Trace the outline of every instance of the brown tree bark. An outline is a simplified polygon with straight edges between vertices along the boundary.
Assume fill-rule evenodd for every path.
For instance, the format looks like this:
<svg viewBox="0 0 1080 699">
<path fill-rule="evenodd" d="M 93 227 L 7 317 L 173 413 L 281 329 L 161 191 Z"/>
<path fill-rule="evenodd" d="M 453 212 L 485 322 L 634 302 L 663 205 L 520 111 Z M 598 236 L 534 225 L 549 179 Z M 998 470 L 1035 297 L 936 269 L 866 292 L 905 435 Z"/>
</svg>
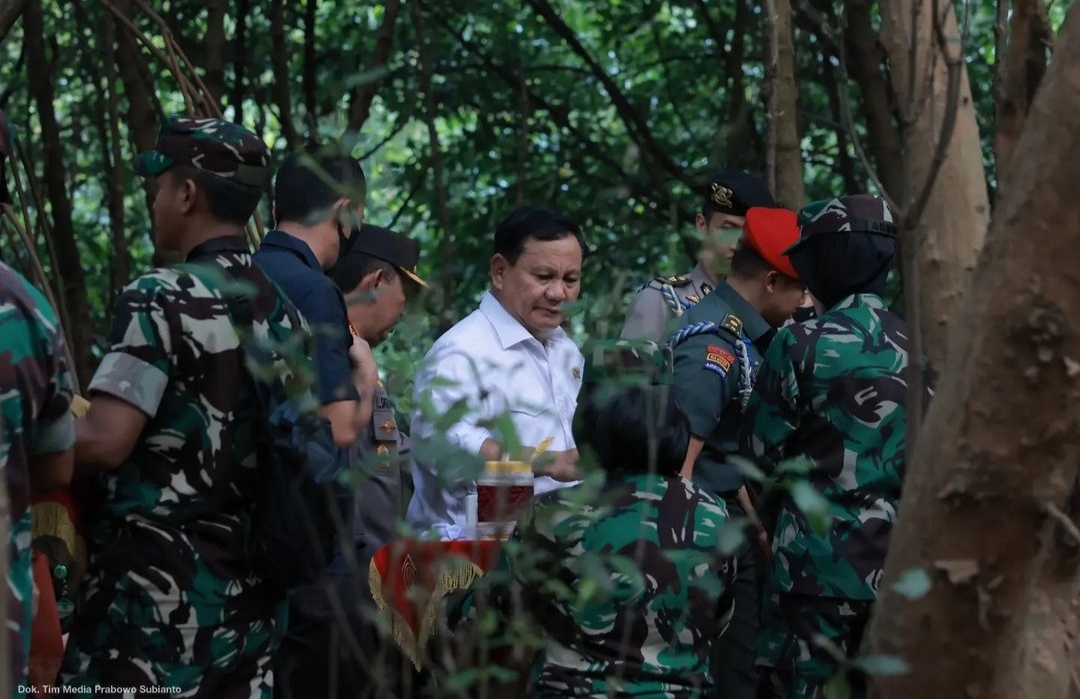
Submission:
<svg viewBox="0 0 1080 699">
<path fill-rule="evenodd" d="M 24 28 L 27 45 L 27 65 L 29 86 L 39 115 L 44 158 L 44 182 L 51 211 L 52 227 L 59 269 L 54 271 L 60 284 L 70 322 L 66 329 L 75 360 L 75 372 L 82 384 L 91 374 L 93 330 L 86 295 L 85 276 L 79 257 L 72 218 L 72 205 L 65 183 L 66 170 L 63 158 L 63 146 L 53 107 L 54 91 L 45 51 L 46 39 L 41 0 L 30 0 L 24 11 Z"/>
<path fill-rule="evenodd" d="M 103 157 L 108 183 L 106 200 L 109 214 L 112 245 L 110 271 L 110 309 L 112 300 L 129 280 L 131 274 L 127 235 L 124 217 L 124 201 L 126 190 L 124 173 L 126 168 L 123 158 L 123 146 L 119 127 L 120 123 L 117 69 L 113 49 L 117 30 L 115 21 L 108 12 L 101 14 L 102 38 L 104 49 L 100 53 L 103 65 L 106 95 L 106 112 L 100 125 L 105 152 Z"/>
<path fill-rule="evenodd" d="M 769 127 L 767 143 L 767 161 L 766 170 L 769 187 L 778 203 L 787 208 L 798 210 L 805 203 L 804 173 L 798 123 L 798 92 L 795 80 L 794 33 L 790 0 L 765 0 L 765 10 L 768 39 L 768 57 L 766 62 L 767 120 Z"/>
<path fill-rule="evenodd" d="M 401 0 L 387 0 L 383 5 L 383 17 L 378 31 L 375 48 L 370 65 L 369 70 L 377 72 L 385 68 L 388 63 L 393 46 L 393 41 L 396 24 L 402 8 Z M 358 133 L 369 118 L 372 103 L 383 81 L 383 76 L 378 76 L 363 84 L 355 86 L 350 99 L 348 126 L 349 132 Z"/>
<path fill-rule="evenodd" d="M 289 67 L 289 46 L 286 39 L 285 24 L 285 0 L 272 0 L 270 7 L 271 62 L 274 74 L 271 91 L 279 113 L 279 121 L 283 135 L 289 148 L 294 149 L 299 146 L 298 134 L 293 117 Z"/>
<path fill-rule="evenodd" d="M 1080 315 L 1077 269 L 1080 264 L 1080 199 L 1073 193 L 1080 174 L 1080 123 L 1072 117 L 1080 107 L 1080 9 L 1070 9 L 1052 61 L 1017 147 L 1026 157 L 1015 160 L 1011 186 L 1000 201 L 959 320 L 951 327 L 949 360 L 907 476 L 900 517 L 892 539 L 882 590 L 868 639 L 870 654 L 897 654 L 910 664 L 909 674 L 875 680 L 879 698 L 952 697 L 987 699 L 1066 699 L 1075 668 L 1078 574 L 1077 481 L 1080 446 L 1080 335 L 1075 321 Z M 923 567 L 934 579 L 930 593 L 912 601 L 891 588 L 904 571 Z"/>
<path fill-rule="evenodd" d="M 999 80 L 995 96 L 996 118 L 995 122 L 994 147 L 999 196 L 1003 193 L 1016 144 L 1022 133 L 1027 113 L 1047 66 L 1048 51 L 1052 38 L 1044 0 L 1015 0 L 1012 4 L 1012 15 L 1007 31 L 1008 43 L 998 42 Z M 998 0 L 1004 10 L 1009 0 Z M 999 33 L 1006 29 L 1000 26 Z"/>
<path fill-rule="evenodd" d="M 230 98 L 230 103 L 233 108 L 236 121 L 242 123 L 244 116 L 243 104 L 246 93 L 245 85 L 246 81 L 247 37 L 247 17 L 250 10 L 250 0 L 238 0 L 233 60 L 234 76 Z"/>
<path fill-rule="evenodd" d="M 130 131 L 130 137 L 137 152 L 143 152 L 152 149 L 156 142 L 158 127 L 158 116 L 161 112 L 161 107 L 153 90 L 153 77 L 135 38 L 127 31 L 118 25 L 115 35 L 116 39 L 114 54 L 118 75 L 123 86 L 123 94 L 127 102 L 125 121 Z M 148 212 L 152 211 L 152 205 L 156 190 L 153 179 L 144 179 L 142 183 Z M 131 0 L 116 0 L 115 7 L 126 16 L 131 17 L 133 6 Z M 110 14 L 109 21 L 116 22 Z"/>
<path fill-rule="evenodd" d="M 858 87 L 862 97 L 862 114 L 867 128 L 867 147 L 873 159 L 879 181 L 891 197 L 896 198 L 903 189 L 903 155 L 894 117 L 889 85 L 882 68 L 885 62 L 885 51 L 873 26 L 869 0 L 846 0 L 847 21 L 844 35 L 845 65 L 846 70 Z"/>
<path fill-rule="evenodd" d="M 207 0 L 207 27 L 204 39 L 205 51 L 205 78 L 204 83 L 216 105 L 220 105 L 226 91 L 224 70 L 226 41 L 225 30 L 225 16 L 230 4 L 228 0 Z"/>
<path fill-rule="evenodd" d="M 316 14 L 318 0 L 306 0 L 304 15 L 304 30 L 302 80 L 302 91 L 306 114 L 305 117 L 312 135 L 317 133 L 318 106 L 316 81 L 317 71 L 317 54 L 316 50 L 317 36 Z"/>
<path fill-rule="evenodd" d="M 985 235 L 990 210 L 978 128 L 962 52 L 962 43 L 954 7 L 949 1 L 887 0 L 883 4 L 883 42 L 888 53 L 890 72 L 899 110 L 904 152 L 904 174 L 902 190 L 890 193 L 899 206 L 905 233 L 904 254 L 917 254 L 917 280 L 906 290 L 918 293 L 918 304 L 908 312 L 924 339 L 922 348 L 934 367 L 944 366 L 949 327 L 954 323 Z M 914 278 L 905 273 L 905 283 Z"/>
</svg>

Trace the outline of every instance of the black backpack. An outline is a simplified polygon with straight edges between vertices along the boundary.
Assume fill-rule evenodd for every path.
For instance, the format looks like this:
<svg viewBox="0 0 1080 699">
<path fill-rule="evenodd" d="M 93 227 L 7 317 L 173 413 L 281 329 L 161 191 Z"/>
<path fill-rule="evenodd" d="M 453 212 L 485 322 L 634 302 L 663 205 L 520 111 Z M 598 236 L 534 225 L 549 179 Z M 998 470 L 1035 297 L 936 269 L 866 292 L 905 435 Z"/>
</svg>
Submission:
<svg viewBox="0 0 1080 699">
<path fill-rule="evenodd" d="M 329 565 L 341 535 L 349 536 L 346 519 L 352 511 L 353 491 L 343 480 L 349 464 L 348 452 L 335 444 L 330 423 L 310 406 L 299 406 L 297 398 L 289 395 L 287 383 L 267 369 L 283 359 L 281 351 L 258 340 L 252 331 L 254 320 L 253 298 L 248 294 L 226 293 L 225 298 L 234 325 L 241 339 L 246 364 L 259 405 L 257 468 L 261 482 L 258 490 L 246 539 L 246 551 L 256 576 L 288 589 L 315 582 Z M 277 290 L 293 328 L 303 328 L 298 311 L 278 288 L 267 279 L 268 285 Z"/>
</svg>

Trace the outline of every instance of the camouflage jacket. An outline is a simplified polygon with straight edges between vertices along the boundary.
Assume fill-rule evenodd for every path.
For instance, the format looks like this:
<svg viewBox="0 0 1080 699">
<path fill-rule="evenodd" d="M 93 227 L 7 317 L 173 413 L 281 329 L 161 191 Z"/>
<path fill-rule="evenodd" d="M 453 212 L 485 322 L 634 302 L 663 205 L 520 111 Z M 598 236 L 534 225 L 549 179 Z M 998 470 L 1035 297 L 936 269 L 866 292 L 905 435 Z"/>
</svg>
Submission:
<svg viewBox="0 0 1080 699">
<path fill-rule="evenodd" d="M 767 583 L 770 590 L 864 601 L 876 598 L 904 476 L 907 386 L 903 375 L 909 361 L 907 328 L 903 320 L 887 310 L 881 297 L 863 293 L 846 298 L 822 316 L 782 329 L 768 350 L 745 415 L 739 439 L 744 453 L 756 460 L 765 473 L 779 480 L 787 475 L 787 487 L 775 515 L 773 530 L 773 560 Z M 793 494 L 807 482 L 824 500 L 822 512 L 808 507 L 809 515 L 797 506 Z M 810 471 L 782 469 L 780 463 L 804 457 Z"/>
<path fill-rule="evenodd" d="M 42 294 L 14 270 L 0 262 L 0 468 L 5 473 L 10 509 L 10 523 L 7 617 L 13 682 L 17 683 L 26 681 L 32 616 L 32 596 L 30 483 L 33 455 L 66 451 L 74 442 L 74 423 L 69 411 L 73 388 L 60 327 L 54 312 Z"/>
<path fill-rule="evenodd" d="M 499 567 L 480 581 L 480 600 L 466 601 L 466 607 L 477 611 L 492 603 L 505 619 L 517 605 L 542 627 L 544 640 L 534 671 L 536 697 L 645 697 L 686 699 L 705 696 L 711 683 L 707 659 L 711 642 L 725 631 L 734 604 L 730 591 L 735 572 L 735 561 L 717 552 L 722 529 L 728 518 L 725 504 L 682 478 L 641 475 L 612 475 L 598 495 L 581 485 L 543 495 L 506 547 Z"/>
<path fill-rule="evenodd" d="M 149 418 L 131 455 L 121 466 L 96 476 L 98 511 L 87 513 L 92 523 L 88 539 L 90 558 L 84 598 L 70 644 L 91 657 L 112 643 L 104 621 L 140 626 L 146 634 L 156 629 L 168 635 L 169 619 L 180 619 L 186 628 L 219 629 L 224 634 L 214 662 L 234 663 L 256 645 L 245 629 L 261 635 L 273 629 L 272 621 L 284 612 L 283 599 L 252 574 L 243 547 L 258 477 L 255 432 L 264 425 L 241 343 L 222 294 L 227 290 L 252 294 L 252 331 L 257 339 L 281 349 L 304 337 L 306 329 L 291 326 L 282 295 L 254 264 L 243 240 L 223 237 L 192 250 L 187 264 L 170 269 L 157 269 L 129 283 L 116 302 L 109 348 L 88 389 L 117 397 L 144 412 Z M 269 369 L 284 380 L 300 367 L 282 364 Z"/>
</svg>

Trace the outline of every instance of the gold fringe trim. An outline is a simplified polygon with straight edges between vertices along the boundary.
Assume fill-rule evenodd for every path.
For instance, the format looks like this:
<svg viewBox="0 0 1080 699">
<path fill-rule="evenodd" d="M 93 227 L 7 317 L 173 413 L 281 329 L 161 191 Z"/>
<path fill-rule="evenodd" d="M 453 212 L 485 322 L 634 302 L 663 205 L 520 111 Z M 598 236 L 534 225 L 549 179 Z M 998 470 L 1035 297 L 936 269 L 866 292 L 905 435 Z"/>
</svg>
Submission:
<svg viewBox="0 0 1080 699">
<path fill-rule="evenodd" d="M 60 539 L 66 546 L 73 559 L 76 569 L 74 579 L 79 580 L 86 568 L 87 554 L 85 543 L 73 523 L 66 507 L 60 503 L 52 501 L 45 501 L 34 504 L 31 509 L 32 531 L 32 538 L 43 536 L 51 536 Z"/>
<path fill-rule="evenodd" d="M 422 668 L 420 649 L 424 648 L 431 637 L 438 634 L 440 604 L 445 596 L 453 592 L 467 588 L 484 575 L 483 569 L 471 560 L 444 567 L 438 578 L 438 582 L 429 599 L 424 613 L 420 619 L 418 633 L 414 634 L 404 617 L 385 600 L 382 591 L 382 579 L 374 560 L 369 563 L 369 584 L 373 599 L 379 612 L 390 619 L 392 637 L 408 656 L 418 671 Z"/>
<path fill-rule="evenodd" d="M 369 585 L 373 600 L 380 613 L 390 621 L 391 633 L 393 639 L 412 662 L 417 671 L 421 670 L 422 664 L 419 656 L 417 640 L 410 626 L 400 613 L 389 604 L 383 596 L 382 587 L 382 577 L 373 558 L 369 564 Z"/>
</svg>

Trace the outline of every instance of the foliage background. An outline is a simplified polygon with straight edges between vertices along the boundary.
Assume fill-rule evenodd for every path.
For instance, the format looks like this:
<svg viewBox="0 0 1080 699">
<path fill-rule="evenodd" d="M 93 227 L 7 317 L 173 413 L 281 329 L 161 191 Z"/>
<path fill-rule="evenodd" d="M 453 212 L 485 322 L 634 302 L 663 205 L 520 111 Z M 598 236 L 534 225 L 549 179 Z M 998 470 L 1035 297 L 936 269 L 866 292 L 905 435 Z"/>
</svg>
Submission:
<svg viewBox="0 0 1080 699">
<path fill-rule="evenodd" d="M 580 220 L 592 248 L 573 325 L 580 342 L 616 336 L 630 288 L 655 274 L 688 272 L 697 247 L 692 222 L 708 173 L 723 166 L 763 172 L 765 144 L 764 85 L 765 24 L 761 7 L 735 0 L 612 0 L 603 4 L 555 0 L 355 3 L 339 0 L 166 0 L 153 4 L 225 113 L 262 133 L 279 161 L 291 147 L 311 138 L 349 140 L 369 175 L 368 219 L 414 235 L 424 246 L 420 270 L 435 286 L 379 351 L 383 373 L 402 413 L 409 412 L 413 369 L 439 331 L 472 310 L 485 286 L 491 234 L 498 219 L 523 202 L 555 205 Z M 36 231 L 38 251 L 57 295 L 66 300 L 81 380 L 87 382 L 102 352 L 111 302 L 120 286 L 154 264 L 147 191 L 129 168 L 134 154 L 152 140 L 161 114 L 186 110 L 177 81 L 167 65 L 140 46 L 101 1 L 31 2 L 3 39 L 4 72 L 0 104 L 15 127 L 42 190 L 31 208 L 51 224 Z M 799 94 L 798 115 L 808 200 L 872 188 L 852 140 L 866 138 L 867 83 L 848 76 L 858 30 L 877 43 L 878 7 L 867 0 L 800 0 L 792 4 Z M 997 6 L 988 0 L 972 0 L 961 7 L 972 18 L 969 44 L 964 48 L 981 127 L 990 189 L 994 191 L 993 134 Z M 167 55 L 166 39 L 137 0 L 114 0 L 113 6 Z M 26 259 L 7 230 L 2 258 L 25 269 Z M 870 27 L 847 26 L 854 9 L 870 10 Z M 1055 32 L 1069 5 L 1055 1 L 1048 10 Z M 887 82 L 887 66 L 881 64 L 875 78 Z M 261 212 L 269 220 L 269 195 Z"/>
</svg>

